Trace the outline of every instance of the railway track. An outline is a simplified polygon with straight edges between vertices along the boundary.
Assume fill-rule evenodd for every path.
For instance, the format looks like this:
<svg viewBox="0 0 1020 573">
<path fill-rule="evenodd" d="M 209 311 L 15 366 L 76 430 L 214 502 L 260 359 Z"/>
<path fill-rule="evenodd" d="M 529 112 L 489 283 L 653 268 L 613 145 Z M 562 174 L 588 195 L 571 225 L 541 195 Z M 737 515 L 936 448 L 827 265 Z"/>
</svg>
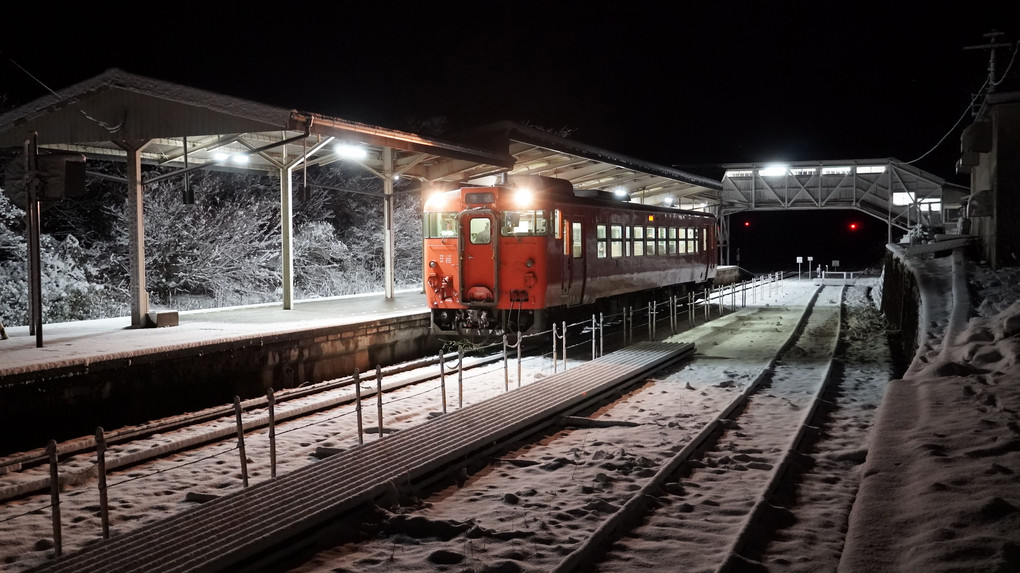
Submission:
<svg viewBox="0 0 1020 573">
<path fill-rule="evenodd" d="M 283 571 L 391 571 L 454 566 L 476 570 L 521 571 L 740 570 L 757 563 L 803 571 L 837 568 L 845 521 L 856 491 L 855 468 L 864 460 L 870 412 L 877 406 L 889 374 L 881 364 L 854 363 L 854 368 L 873 368 L 867 384 L 845 373 L 848 362 L 845 337 L 841 339 L 842 288 L 820 287 L 811 305 L 764 307 L 692 330 L 699 352 L 693 362 L 650 380 L 582 417 L 563 419 L 540 440 L 509 449 L 463 482 L 404 505 L 363 518 L 359 533 L 346 532 L 336 546 L 276 564 Z M 858 402 L 858 413 L 840 418 L 840 408 Z M 884 339 L 880 321 L 870 326 Z M 839 439 L 839 445 L 819 443 Z"/>
<path fill-rule="evenodd" d="M 718 376 L 731 378 L 735 385 L 718 385 L 724 394 L 729 393 L 752 377 L 751 371 L 744 372 L 740 369 L 727 369 L 723 358 L 714 355 L 713 348 L 724 347 L 733 333 L 750 329 L 760 331 L 757 340 L 773 339 L 788 327 L 792 316 L 796 316 L 799 311 L 777 307 L 773 308 L 766 307 L 753 309 L 698 327 L 707 332 L 700 335 L 699 349 L 703 347 L 701 361 L 718 361 L 722 367 Z M 219 475 L 212 478 L 194 479 L 190 485 L 186 487 L 188 494 L 196 493 L 202 496 L 213 497 L 208 495 L 211 489 L 213 494 L 222 493 L 229 495 L 236 490 L 236 469 L 229 468 L 232 464 L 219 461 L 223 468 Z M 587 433 L 599 427 L 611 433 L 628 427 L 627 421 L 623 419 L 619 425 L 616 420 L 593 420 L 582 417 L 561 417 L 551 428 L 562 428 L 562 430 L 550 430 L 553 432 L 560 431 L 577 436 L 582 432 Z M 338 438 L 338 433 L 325 428 L 321 433 L 321 437 L 309 439 L 303 436 L 302 442 L 289 446 L 294 450 L 301 449 L 307 451 L 310 442 L 321 443 L 324 450 L 340 451 L 351 446 L 351 436 L 348 430 L 346 438 Z M 72 519 L 72 528 L 77 527 L 91 528 L 94 533 L 88 537 L 95 540 L 96 519 L 94 501 L 85 499 L 71 501 L 71 505 L 78 505 L 80 510 L 79 516 Z M 249 454 L 253 477 L 256 481 L 266 479 L 265 452 L 256 447 L 249 446 Z M 397 412 L 393 422 L 388 422 L 388 425 L 398 429 L 403 429 L 422 422 L 423 417 L 421 412 Z M 208 463 L 208 452 L 200 453 L 183 453 L 172 455 L 165 463 L 178 466 L 190 464 L 192 458 L 205 458 L 205 460 L 196 459 L 195 463 Z M 183 490 L 177 482 L 181 481 L 185 482 L 192 478 L 183 479 L 170 478 L 161 480 L 154 488 L 166 487 L 165 495 L 169 498 L 179 498 Z M 159 521 L 164 516 L 173 515 L 181 511 L 181 504 L 171 502 L 168 498 L 165 511 L 157 510 L 154 515 L 138 518 L 146 523 Z M 132 501 L 127 501 L 114 509 L 114 514 L 121 517 L 121 531 L 130 524 L 131 518 Z M 522 462 L 513 458 L 512 454 L 497 460 L 497 468 L 512 468 L 519 467 L 525 469 L 533 465 L 528 462 Z M 146 463 L 146 469 L 133 472 L 127 471 L 125 480 L 135 479 L 139 474 L 148 472 L 149 476 L 162 474 L 163 469 L 149 467 Z M 581 464 L 576 459 L 566 461 L 553 459 L 551 465 L 569 468 L 573 465 L 575 474 L 581 474 Z M 39 519 L 37 524 L 33 526 L 36 530 L 31 535 L 46 537 L 43 531 L 48 525 L 45 519 Z M 400 387 L 393 391 L 409 393 L 417 392 L 411 382 L 394 383 Z M 309 396 L 294 399 L 296 408 L 310 408 L 311 412 L 319 409 L 300 403 L 304 400 L 315 400 Z M 647 476 L 650 467 L 645 465 L 653 456 L 649 455 L 648 459 L 640 460 L 641 469 L 633 473 Z M 760 353 L 753 359 L 761 361 L 767 352 L 763 354 L 758 350 L 750 350 L 744 354 Z M 437 396 L 432 402 L 431 413 L 437 413 L 439 401 Z M 309 456 L 303 455 L 296 463 L 303 465 L 310 463 Z M 165 437 L 158 431 L 147 438 L 158 441 Z M 4 567 L 3 570 L 20 571 L 15 562 L 10 562 L 11 567 Z M 559 560 L 566 563 L 569 553 L 564 551 Z M 129 453 L 135 446 L 125 444 L 125 451 Z M 319 416 L 337 416 L 324 411 Z M 372 426 L 372 420 L 366 420 L 366 426 Z M 490 447 L 487 455 L 495 455 Z M 289 468 L 283 467 L 281 473 L 287 472 Z M 497 385 L 502 387 L 502 380 L 499 380 Z M 466 483 L 476 478 L 466 478 Z M 580 480 L 581 475 L 571 477 Z M 597 477 L 592 483 L 599 484 Z M 72 493 L 69 497 L 73 499 L 76 494 Z M 228 452 L 236 448 L 227 447 Z M 373 520 L 369 519 L 365 522 L 370 524 Z M 260 561 L 260 567 L 267 562 Z M 176 438 L 169 441 L 180 442 Z M 482 470 L 483 475 L 490 470 Z M 547 427 L 550 422 L 543 422 Z M 502 473 L 503 469 L 494 470 Z M 628 484 L 628 488 L 636 487 Z M 348 418 L 346 425 L 350 426 Z M 208 451 L 208 445 L 203 449 Z M 81 497 L 88 497 L 84 493 Z M 506 449 L 505 445 L 499 447 Z M 584 449 L 583 443 L 580 450 Z M 286 444 L 282 449 L 287 449 Z M 366 407 L 366 412 L 370 409 Z"/>
</svg>

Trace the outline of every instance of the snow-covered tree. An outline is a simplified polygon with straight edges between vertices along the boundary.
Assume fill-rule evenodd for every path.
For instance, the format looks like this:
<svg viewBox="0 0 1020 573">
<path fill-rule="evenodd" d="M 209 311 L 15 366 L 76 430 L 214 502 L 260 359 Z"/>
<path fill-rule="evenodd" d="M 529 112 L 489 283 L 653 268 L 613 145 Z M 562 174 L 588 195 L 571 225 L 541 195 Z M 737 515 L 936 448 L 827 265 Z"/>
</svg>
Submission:
<svg viewBox="0 0 1020 573">
<path fill-rule="evenodd" d="M 236 183 L 228 180 L 221 174 L 212 173 L 191 182 L 196 188 L 196 204 L 183 204 L 180 180 L 167 180 L 147 188 L 145 197 L 146 285 L 154 305 L 181 305 L 180 294 L 193 301 L 195 297 L 204 297 L 218 306 L 275 300 L 281 282 L 279 207 L 276 193 L 263 178 L 232 176 L 240 180 Z M 121 240 L 126 248 L 127 219 L 121 215 Z M 212 306 L 190 301 L 185 306 Z"/>
<path fill-rule="evenodd" d="M 26 247 L 23 228 L 24 212 L 12 204 L 5 193 L 0 192 L 0 316 L 7 326 L 27 324 L 27 292 Z"/>
</svg>

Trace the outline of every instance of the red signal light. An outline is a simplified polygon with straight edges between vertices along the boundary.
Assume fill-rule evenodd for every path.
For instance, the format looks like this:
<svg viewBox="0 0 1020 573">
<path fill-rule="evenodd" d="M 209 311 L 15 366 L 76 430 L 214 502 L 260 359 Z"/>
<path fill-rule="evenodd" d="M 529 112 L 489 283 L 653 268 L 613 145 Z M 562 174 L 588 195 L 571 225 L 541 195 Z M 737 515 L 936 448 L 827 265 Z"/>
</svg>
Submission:
<svg viewBox="0 0 1020 573">
<path fill-rule="evenodd" d="M 745 227 L 749 227 L 750 226 L 750 222 L 749 221 L 745 221 L 744 224 Z"/>
<path fill-rule="evenodd" d="M 858 224 L 855 222 L 849 224 L 849 229 L 852 231 L 856 231 L 858 228 Z"/>
</svg>

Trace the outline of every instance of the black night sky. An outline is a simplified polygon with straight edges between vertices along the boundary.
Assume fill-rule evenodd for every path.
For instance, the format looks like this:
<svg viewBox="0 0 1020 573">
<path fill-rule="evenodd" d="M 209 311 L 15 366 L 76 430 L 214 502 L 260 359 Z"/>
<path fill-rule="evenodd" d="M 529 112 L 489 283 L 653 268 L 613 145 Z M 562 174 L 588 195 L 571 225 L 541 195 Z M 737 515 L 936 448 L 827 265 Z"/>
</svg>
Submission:
<svg viewBox="0 0 1020 573">
<path fill-rule="evenodd" d="M 571 138 L 617 152 L 719 178 L 719 163 L 892 158 L 917 162 L 916 166 L 956 183 L 968 183 L 954 173 L 963 122 L 950 133 L 987 75 L 988 52 L 963 48 L 985 42 L 984 33 L 997 29 L 1015 43 L 1019 30 L 1001 2 L 702 2 L 519 2 L 364 2 L 202 5 L 161 4 L 156 9 L 110 10 L 90 2 L 62 8 L 32 2 L 6 9 L 0 75 L 4 108 L 42 96 L 46 88 L 59 89 L 112 68 L 271 104 L 412 131 L 440 117 L 447 133 L 505 119 L 571 131 Z M 754 214 L 754 240 L 742 248 L 742 263 L 751 263 L 770 242 L 826 240 L 829 215 Z M 853 246 L 879 222 L 878 243 L 887 236 L 880 222 L 860 218 L 869 224 L 854 235 L 833 235 L 840 260 L 853 260 Z M 804 228 L 805 237 L 786 231 Z"/>
</svg>

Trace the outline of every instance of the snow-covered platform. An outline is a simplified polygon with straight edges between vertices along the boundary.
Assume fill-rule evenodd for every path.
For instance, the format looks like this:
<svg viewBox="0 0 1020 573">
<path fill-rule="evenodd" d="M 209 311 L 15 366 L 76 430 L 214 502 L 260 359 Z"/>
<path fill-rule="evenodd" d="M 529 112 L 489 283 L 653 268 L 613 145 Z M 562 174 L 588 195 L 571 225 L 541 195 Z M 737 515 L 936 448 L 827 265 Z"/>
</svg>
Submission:
<svg viewBox="0 0 1020 573">
<path fill-rule="evenodd" d="M 0 431 L 25 441 L 8 447 L 40 447 L 39 439 L 59 439 L 92 433 L 97 425 L 112 427 L 232 401 L 233 396 L 249 397 L 263 394 L 268 387 L 283 388 L 340 377 L 359 367 L 363 370 L 419 356 L 433 345 L 424 295 L 417 292 L 399 292 L 392 300 L 377 294 L 299 302 L 293 310 L 283 310 L 279 304 L 179 313 L 179 327 L 132 329 L 128 318 L 43 325 L 43 345 L 40 349 L 26 327 L 8 328 L 9 339 L 0 341 Z"/>
</svg>

